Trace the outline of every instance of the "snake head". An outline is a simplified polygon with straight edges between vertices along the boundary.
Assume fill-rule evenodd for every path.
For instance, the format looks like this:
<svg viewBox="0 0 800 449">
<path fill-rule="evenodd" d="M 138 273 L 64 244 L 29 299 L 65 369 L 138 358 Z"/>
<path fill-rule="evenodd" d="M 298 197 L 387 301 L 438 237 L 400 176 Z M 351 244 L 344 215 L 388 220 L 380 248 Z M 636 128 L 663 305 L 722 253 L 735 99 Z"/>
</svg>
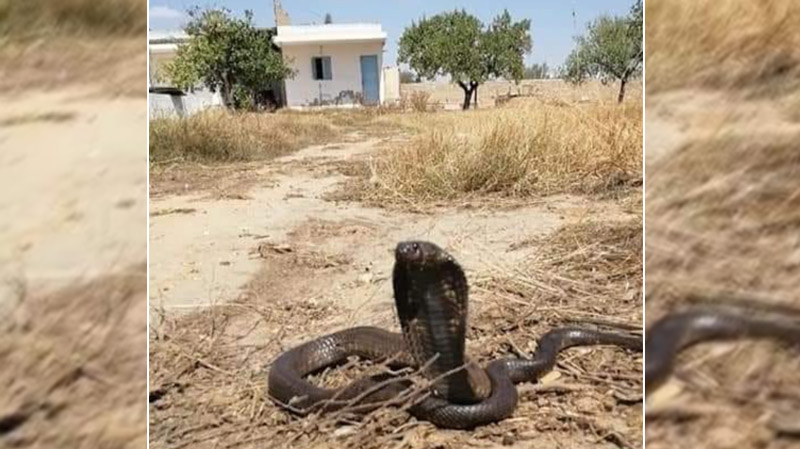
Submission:
<svg viewBox="0 0 800 449">
<path fill-rule="evenodd" d="M 397 246 L 395 252 L 396 263 L 403 265 L 409 268 L 413 267 L 418 268 L 432 267 L 445 262 L 452 262 L 454 259 L 445 251 L 435 244 L 423 241 L 408 241 L 400 242 Z"/>
</svg>

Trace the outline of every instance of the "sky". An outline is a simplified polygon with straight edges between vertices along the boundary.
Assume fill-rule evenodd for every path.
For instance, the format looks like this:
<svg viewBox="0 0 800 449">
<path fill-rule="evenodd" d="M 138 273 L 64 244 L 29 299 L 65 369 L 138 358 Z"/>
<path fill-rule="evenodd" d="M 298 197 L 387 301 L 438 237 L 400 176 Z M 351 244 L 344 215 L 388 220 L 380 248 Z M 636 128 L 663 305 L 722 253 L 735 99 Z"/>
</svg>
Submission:
<svg viewBox="0 0 800 449">
<path fill-rule="evenodd" d="M 626 15 L 635 0 L 505 0 L 398 0 L 394 2 L 355 0 L 282 0 L 283 9 L 288 13 L 292 24 L 322 23 L 326 13 L 330 13 L 334 23 L 379 22 L 388 35 L 384 57 L 384 65 L 396 65 L 397 43 L 405 28 L 418 18 L 456 9 L 464 9 L 487 24 L 506 8 L 514 20 L 530 18 L 533 50 L 526 58 L 526 64 L 546 62 L 550 67 L 562 65 L 573 46 L 573 35 L 582 33 L 587 22 L 602 14 Z M 179 30 L 186 21 L 185 10 L 196 5 L 203 7 L 226 7 L 238 15 L 248 8 L 254 12 L 256 24 L 260 26 L 274 26 L 273 1 L 269 0 L 150 0 L 150 30 Z"/>
</svg>

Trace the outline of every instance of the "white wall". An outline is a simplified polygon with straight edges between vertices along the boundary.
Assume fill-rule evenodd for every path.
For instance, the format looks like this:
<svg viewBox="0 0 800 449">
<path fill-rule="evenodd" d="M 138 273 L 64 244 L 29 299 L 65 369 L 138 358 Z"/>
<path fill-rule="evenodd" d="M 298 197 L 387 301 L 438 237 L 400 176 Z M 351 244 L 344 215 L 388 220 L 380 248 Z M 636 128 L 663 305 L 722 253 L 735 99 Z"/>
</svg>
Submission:
<svg viewBox="0 0 800 449">
<path fill-rule="evenodd" d="M 222 103 L 219 93 L 213 93 L 205 89 L 201 89 L 188 93 L 184 96 L 173 96 L 166 94 L 151 93 L 148 95 L 149 105 L 149 114 L 151 118 L 181 117 L 191 115 L 209 108 L 217 107 L 221 107 Z"/>
<path fill-rule="evenodd" d="M 359 43 L 338 43 L 326 45 L 313 44 L 303 45 L 283 45 L 282 52 L 287 63 L 297 71 L 294 79 L 286 79 L 285 84 L 287 107 L 300 107 L 320 105 L 353 105 L 352 97 L 345 95 L 348 91 L 361 95 L 362 91 L 360 56 L 365 55 L 378 55 L 379 83 L 382 83 L 381 71 L 383 66 L 382 54 L 384 45 L 379 41 Z M 331 56 L 332 80 L 313 80 L 311 59 L 316 56 Z M 379 101 L 383 103 L 383 87 L 379 85 Z"/>
<path fill-rule="evenodd" d="M 400 92 L 400 86 L 399 69 L 396 65 L 392 67 L 385 67 L 382 71 L 382 87 L 381 91 L 382 99 L 381 103 L 394 103 L 400 100 L 401 95 Z"/>
</svg>

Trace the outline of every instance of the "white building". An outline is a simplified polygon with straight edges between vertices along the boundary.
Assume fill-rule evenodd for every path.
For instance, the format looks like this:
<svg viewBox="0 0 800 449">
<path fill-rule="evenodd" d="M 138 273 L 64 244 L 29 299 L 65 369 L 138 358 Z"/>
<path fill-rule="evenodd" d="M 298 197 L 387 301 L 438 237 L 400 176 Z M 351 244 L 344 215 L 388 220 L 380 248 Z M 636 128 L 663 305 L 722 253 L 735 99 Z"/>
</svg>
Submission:
<svg viewBox="0 0 800 449">
<path fill-rule="evenodd" d="M 292 25 L 278 26 L 274 42 L 281 48 L 284 59 L 296 72 L 294 78 L 286 79 L 284 94 L 286 105 L 293 108 L 300 108 L 312 106 L 346 106 L 383 104 L 386 100 L 386 70 L 383 69 L 383 50 L 387 35 L 382 29 L 380 24 L 325 24 L 321 25 Z M 399 78 L 391 76 L 394 69 L 388 69 L 390 81 L 399 82 Z M 397 89 L 388 89 L 392 97 Z"/>
<path fill-rule="evenodd" d="M 277 104 L 294 108 L 321 106 L 347 106 L 384 104 L 400 99 L 398 67 L 383 68 L 383 51 L 387 35 L 382 29 L 380 24 L 326 24 L 314 25 L 278 26 L 273 41 L 281 49 L 284 59 L 295 71 L 295 77 L 285 80 L 283 86 L 277 85 L 269 87 Z M 179 45 L 186 43 L 191 38 L 183 32 L 157 32 L 151 31 L 149 35 L 149 100 L 151 116 L 185 116 L 207 108 L 220 106 L 222 102 L 219 93 L 213 93 L 200 86 L 190 92 L 184 92 L 171 86 L 161 73 L 164 65 L 175 57 Z"/>
</svg>

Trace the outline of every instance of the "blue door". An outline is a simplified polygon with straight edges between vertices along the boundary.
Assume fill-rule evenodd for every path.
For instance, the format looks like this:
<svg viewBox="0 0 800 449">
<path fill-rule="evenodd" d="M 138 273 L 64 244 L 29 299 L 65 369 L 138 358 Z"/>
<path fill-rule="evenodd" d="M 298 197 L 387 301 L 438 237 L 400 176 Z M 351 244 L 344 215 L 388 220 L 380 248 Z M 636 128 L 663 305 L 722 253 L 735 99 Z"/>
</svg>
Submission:
<svg viewBox="0 0 800 449">
<path fill-rule="evenodd" d="M 362 81 L 362 90 L 364 103 L 368 105 L 376 105 L 379 101 L 379 81 L 378 60 L 377 55 L 360 56 L 361 75 Z"/>
</svg>

